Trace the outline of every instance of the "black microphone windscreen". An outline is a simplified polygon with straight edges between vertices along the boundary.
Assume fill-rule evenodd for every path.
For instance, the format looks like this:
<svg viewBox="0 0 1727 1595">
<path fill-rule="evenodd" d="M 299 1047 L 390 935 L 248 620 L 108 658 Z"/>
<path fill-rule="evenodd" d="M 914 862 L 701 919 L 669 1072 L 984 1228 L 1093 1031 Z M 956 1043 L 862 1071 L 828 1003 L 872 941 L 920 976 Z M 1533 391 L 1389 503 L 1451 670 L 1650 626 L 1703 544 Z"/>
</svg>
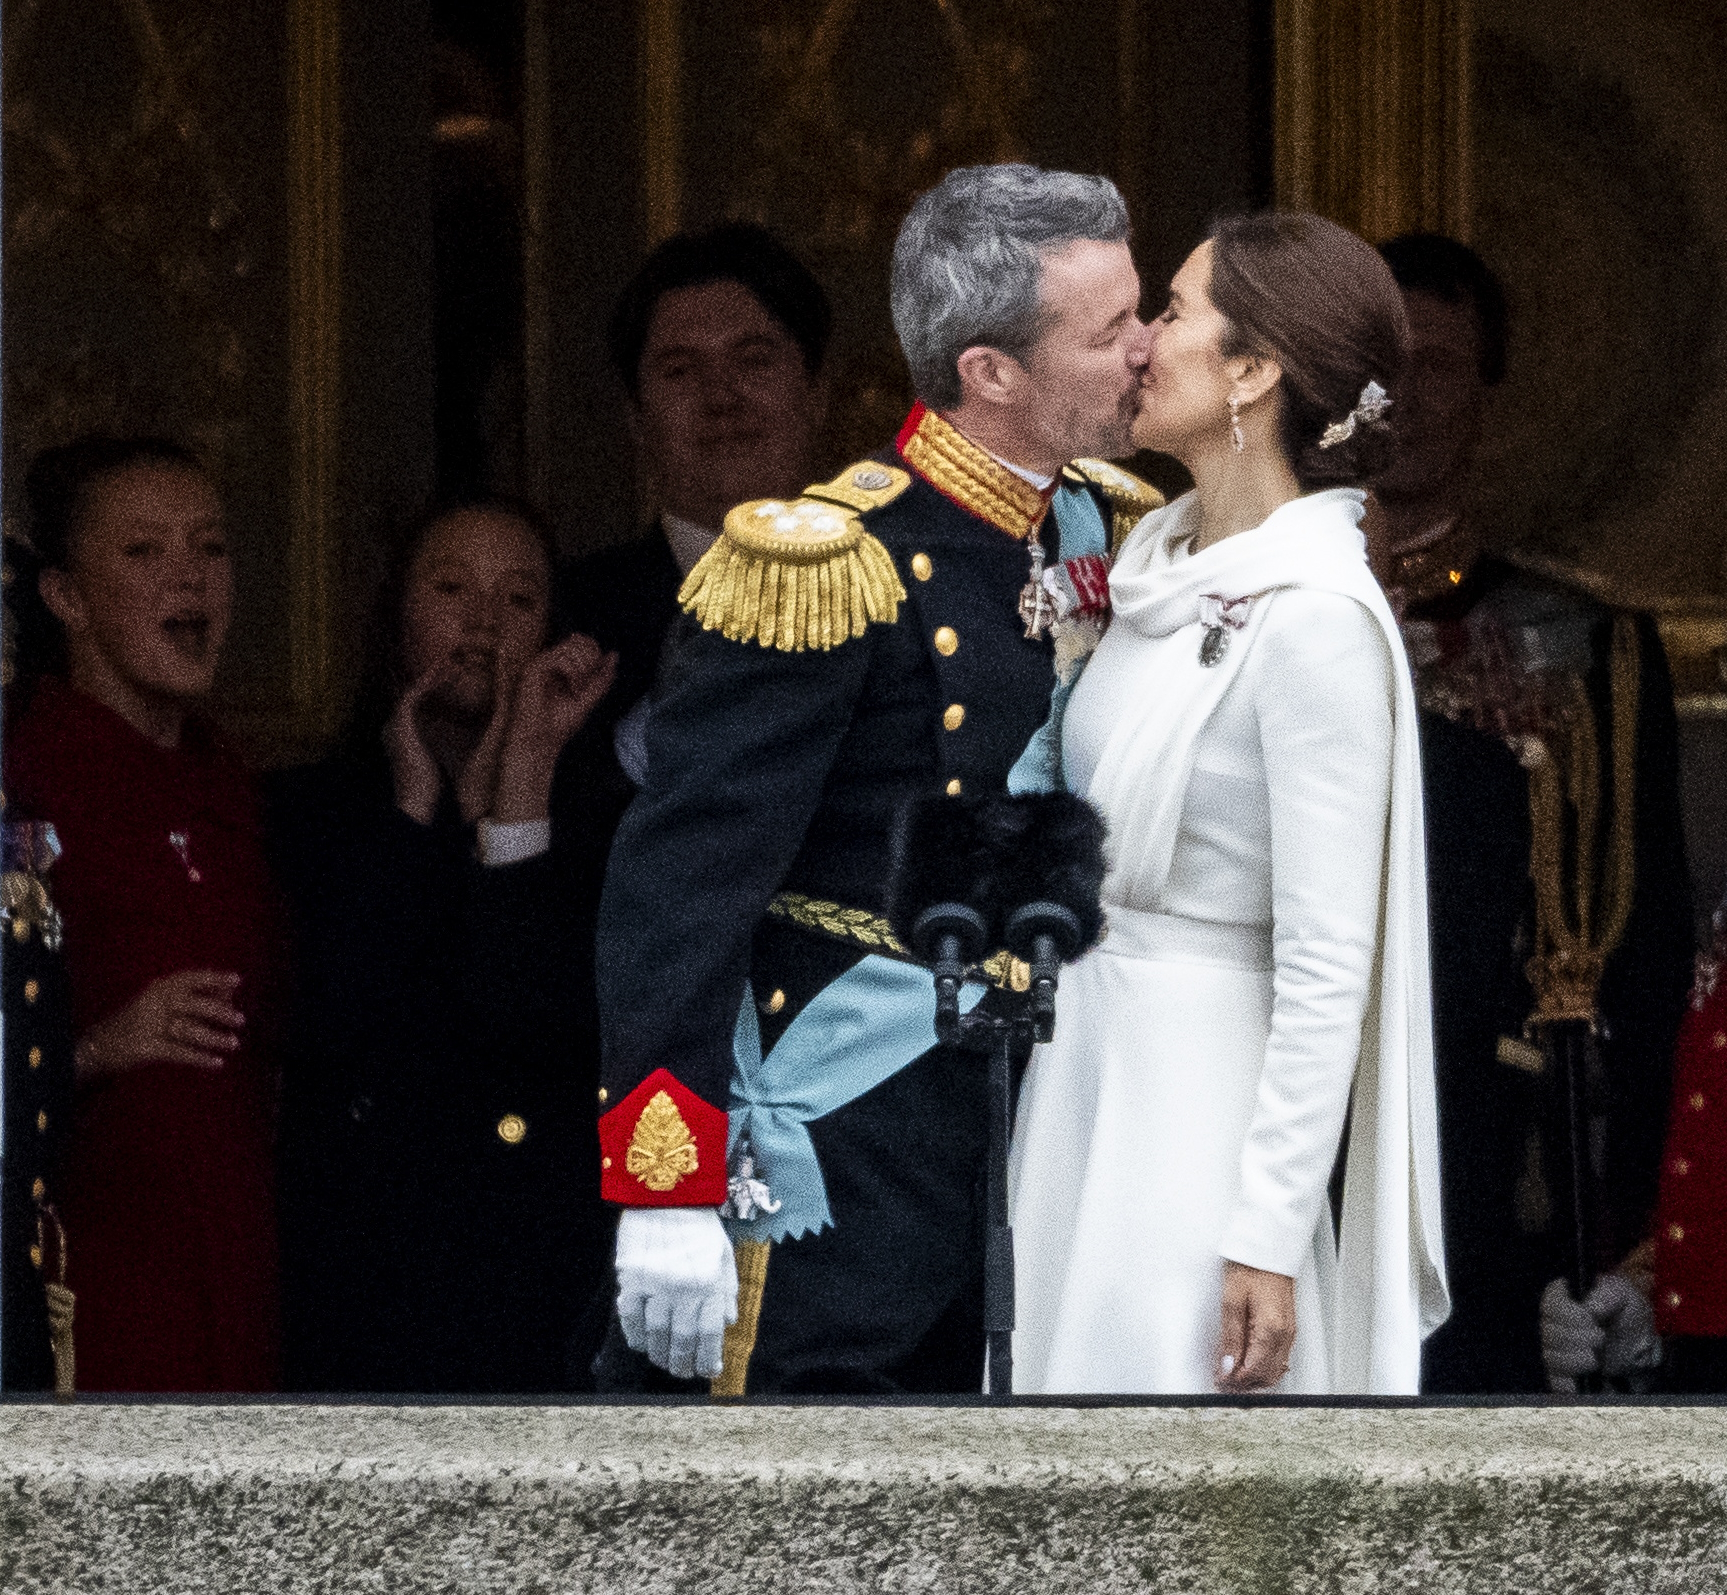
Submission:
<svg viewBox="0 0 1727 1595">
<path fill-rule="evenodd" d="M 1096 944 L 1102 929 L 1101 889 L 1106 873 L 1104 849 L 1105 827 L 1101 815 L 1085 799 L 1059 791 L 992 800 L 997 804 L 1012 805 L 1011 816 L 1005 812 L 994 828 L 1012 833 L 1007 864 L 1009 908 L 1034 901 L 1053 902 L 1069 910 L 1080 924 L 1080 944 L 1067 956 L 1076 957 Z"/>
<path fill-rule="evenodd" d="M 1008 911 L 1031 901 L 1051 901 L 1070 909 L 1083 932 L 1075 956 L 1094 945 L 1101 931 L 1100 891 L 1105 872 L 1103 819 L 1089 803 L 1068 793 L 1003 795 L 976 798 L 936 796 L 914 800 L 902 810 L 896 830 L 886 900 L 886 916 L 902 943 L 912 946 L 912 929 L 921 913 L 939 903 L 958 902 L 974 908 L 989 923 L 992 945 L 999 945 Z"/>
<path fill-rule="evenodd" d="M 909 948 L 913 946 L 913 929 L 920 915 L 937 904 L 961 903 L 979 912 L 993 935 L 999 932 L 1000 902 L 997 892 L 997 869 L 988 838 L 981 834 L 976 820 L 983 800 L 940 795 L 912 800 L 900 812 L 894 836 L 890 870 L 885 896 L 885 914 L 898 939 Z"/>
</svg>

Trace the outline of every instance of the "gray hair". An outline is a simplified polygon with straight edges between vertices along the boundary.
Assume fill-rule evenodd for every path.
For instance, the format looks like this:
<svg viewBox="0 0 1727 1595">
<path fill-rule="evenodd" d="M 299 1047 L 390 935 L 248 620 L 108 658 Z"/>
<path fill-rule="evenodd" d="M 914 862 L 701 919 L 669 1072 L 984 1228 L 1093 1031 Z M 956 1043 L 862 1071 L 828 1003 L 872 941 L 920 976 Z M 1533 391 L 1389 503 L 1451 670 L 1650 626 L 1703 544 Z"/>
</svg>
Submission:
<svg viewBox="0 0 1727 1595">
<path fill-rule="evenodd" d="M 959 167 L 918 198 L 898 233 L 893 256 L 891 295 L 892 317 L 918 396 L 934 408 L 952 408 L 962 399 L 956 359 L 968 347 L 984 345 L 1022 359 L 1044 330 L 1040 293 L 1043 254 L 1080 239 L 1124 244 L 1131 236 L 1126 206 L 1116 186 L 1107 177 L 1044 170 L 1024 163 Z"/>
</svg>

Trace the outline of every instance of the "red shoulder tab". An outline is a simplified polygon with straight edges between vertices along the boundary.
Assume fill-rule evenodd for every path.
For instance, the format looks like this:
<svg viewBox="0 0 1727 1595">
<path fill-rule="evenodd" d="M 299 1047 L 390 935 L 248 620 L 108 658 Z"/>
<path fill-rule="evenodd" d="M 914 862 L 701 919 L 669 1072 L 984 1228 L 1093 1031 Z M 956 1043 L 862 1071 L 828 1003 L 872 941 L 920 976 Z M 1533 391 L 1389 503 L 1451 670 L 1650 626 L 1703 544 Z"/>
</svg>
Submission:
<svg viewBox="0 0 1727 1595">
<path fill-rule="evenodd" d="M 627 1206 L 718 1206 L 726 1201 L 728 1115 L 682 1085 L 668 1069 L 658 1068 L 599 1119 L 602 1158 L 601 1194 L 604 1200 Z"/>
</svg>

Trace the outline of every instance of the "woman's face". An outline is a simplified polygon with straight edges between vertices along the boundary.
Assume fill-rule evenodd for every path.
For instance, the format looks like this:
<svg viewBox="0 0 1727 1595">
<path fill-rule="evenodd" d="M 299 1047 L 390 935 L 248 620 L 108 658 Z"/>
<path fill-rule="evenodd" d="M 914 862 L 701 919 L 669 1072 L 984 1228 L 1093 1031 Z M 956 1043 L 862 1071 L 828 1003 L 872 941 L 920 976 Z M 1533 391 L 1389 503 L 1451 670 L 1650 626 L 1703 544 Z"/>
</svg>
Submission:
<svg viewBox="0 0 1727 1595">
<path fill-rule="evenodd" d="M 1228 324 L 1209 298 L 1213 245 L 1208 239 L 1191 254 L 1171 282 L 1169 307 L 1150 325 L 1148 357 L 1142 377 L 1140 403 L 1133 430 L 1133 443 L 1136 449 L 1152 449 L 1184 460 L 1228 433 L 1231 380 L 1220 346 Z"/>
<path fill-rule="evenodd" d="M 444 713 L 458 720 L 483 721 L 491 715 L 498 684 L 512 685 L 527 661 L 544 646 L 548 630 L 551 571 L 539 539 L 518 518 L 500 510 L 459 510 L 437 521 L 424 537 L 410 567 L 403 607 L 403 656 L 409 678 L 415 682 L 439 667 L 448 673 L 427 697 Z"/>
<path fill-rule="evenodd" d="M 71 540 L 67 570 L 44 572 L 44 595 L 66 628 L 76 672 L 80 653 L 95 649 L 120 681 L 145 697 L 183 702 L 209 693 L 232 615 L 232 574 L 222 505 L 211 483 L 197 470 L 176 464 L 138 463 L 121 468 L 95 484 Z"/>
</svg>

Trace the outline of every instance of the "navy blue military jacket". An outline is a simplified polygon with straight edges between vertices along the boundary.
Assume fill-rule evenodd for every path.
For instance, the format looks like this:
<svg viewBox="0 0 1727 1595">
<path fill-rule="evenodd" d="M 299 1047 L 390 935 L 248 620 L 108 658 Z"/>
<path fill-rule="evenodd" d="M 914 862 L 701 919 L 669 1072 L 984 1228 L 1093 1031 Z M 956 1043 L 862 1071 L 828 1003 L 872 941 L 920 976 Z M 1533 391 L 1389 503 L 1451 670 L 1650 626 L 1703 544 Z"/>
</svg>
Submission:
<svg viewBox="0 0 1727 1595">
<path fill-rule="evenodd" d="M 761 1011 L 765 1048 L 816 992 L 863 954 L 766 915 L 775 894 L 793 893 L 880 915 L 896 817 L 908 800 L 931 793 L 996 793 L 1049 712 L 1054 675 L 1050 640 L 1028 638 L 1018 605 L 1030 568 L 1028 537 L 1035 529 L 1052 564 L 1060 555 L 1046 497 L 920 405 L 900 435 L 899 452 L 852 467 L 793 506 L 742 505 L 727 518 L 728 539 L 751 514 L 772 526 L 778 510 L 856 517 L 889 560 L 903 594 L 895 614 L 824 646 L 763 646 L 754 636 L 728 637 L 724 615 L 685 613 L 649 720 L 647 781 L 619 828 L 601 903 L 597 963 L 602 1040 L 602 1186 L 608 1199 L 638 1205 L 688 1205 L 725 1200 L 725 1118 L 734 1031 L 748 980 Z M 624 1155 L 647 1101 L 642 1085 L 669 1094 L 696 1142 L 691 1177 L 655 1191 L 629 1175 Z M 1160 501 L 1147 489 L 1125 506 L 1114 474 L 1115 497 L 1094 488 L 1104 517 L 1136 515 Z M 685 587 L 688 596 L 711 560 L 725 557 L 724 538 Z"/>
</svg>

